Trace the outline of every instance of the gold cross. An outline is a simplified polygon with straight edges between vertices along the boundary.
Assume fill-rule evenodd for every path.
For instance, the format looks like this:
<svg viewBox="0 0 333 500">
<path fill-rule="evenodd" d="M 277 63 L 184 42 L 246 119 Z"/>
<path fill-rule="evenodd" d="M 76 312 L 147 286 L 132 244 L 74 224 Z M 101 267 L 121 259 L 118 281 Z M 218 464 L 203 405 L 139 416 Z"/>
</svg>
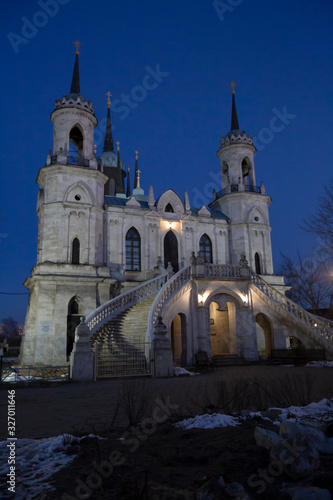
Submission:
<svg viewBox="0 0 333 500">
<path fill-rule="evenodd" d="M 130 168 L 127 168 L 128 174 L 130 172 Z"/>
<path fill-rule="evenodd" d="M 79 47 L 83 45 L 77 40 L 76 41 L 76 42 L 71 43 L 76 46 L 76 49 L 75 54 L 78 55 L 79 55 Z"/>
<path fill-rule="evenodd" d="M 111 104 L 110 96 L 111 97 L 112 95 L 109 90 L 106 94 L 108 97 L 107 104 L 109 108 Z"/>
<path fill-rule="evenodd" d="M 116 142 L 117 146 L 117 151 L 119 151 L 119 146 L 120 142 L 118 141 Z"/>
<path fill-rule="evenodd" d="M 94 153 L 96 156 L 97 147 L 96 143 L 95 145 L 94 143 Z"/>
<path fill-rule="evenodd" d="M 138 158 L 138 151 L 135 151 L 136 157 L 136 161 Z"/>
<path fill-rule="evenodd" d="M 235 94 L 235 92 L 234 88 L 237 84 L 232 81 L 229 85 L 232 87 L 232 94 Z"/>
</svg>

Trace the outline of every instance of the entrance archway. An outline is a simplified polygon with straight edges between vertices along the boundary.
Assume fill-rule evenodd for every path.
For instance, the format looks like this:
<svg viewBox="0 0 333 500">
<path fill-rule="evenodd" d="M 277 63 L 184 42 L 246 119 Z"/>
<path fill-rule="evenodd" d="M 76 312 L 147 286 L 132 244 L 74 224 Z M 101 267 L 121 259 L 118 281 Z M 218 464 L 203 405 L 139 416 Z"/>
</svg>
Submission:
<svg viewBox="0 0 333 500">
<path fill-rule="evenodd" d="M 173 359 L 174 363 L 178 366 L 187 366 L 187 345 L 186 322 L 186 317 L 183 313 L 178 313 L 175 317 L 172 322 L 171 327 L 171 343 L 173 355 Z"/>
<path fill-rule="evenodd" d="M 172 266 L 175 273 L 179 271 L 178 254 L 178 243 L 177 238 L 173 231 L 169 230 L 166 234 L 164 240 L 164 267 L 167 268 L 169 261 Z"/>
<path fill-rule="evenodd" d="M 210 323 L 211 343 L 212 355 L 233 355 L 237 354 L 236 323 L 236 304 L 227 295 L 221 294 L 210 305 Z"/>
<path fill-rule="evenodd" d="M 82 315 L 82 310 L 81 302 L 79 298 L 75 296 L 70 300 L 68 305 L 67 324 L 67 347 L 66 349 L 67 361 L 72 351 L 75 338 L 75 332 L 76 328 L 80 323 L 80 318 Z"/>
<path fill-rule="evenodd" d="M 257 349 L 260 356 L 266 356 L 267 358 L 271 355 L 271 351 L 274 346 L 273 341 L 273 333 L 270 321 L 268 319 L 263 313 L 258 313 L 256 316 L 256 321 L 257 343 Z"/>
</svg>

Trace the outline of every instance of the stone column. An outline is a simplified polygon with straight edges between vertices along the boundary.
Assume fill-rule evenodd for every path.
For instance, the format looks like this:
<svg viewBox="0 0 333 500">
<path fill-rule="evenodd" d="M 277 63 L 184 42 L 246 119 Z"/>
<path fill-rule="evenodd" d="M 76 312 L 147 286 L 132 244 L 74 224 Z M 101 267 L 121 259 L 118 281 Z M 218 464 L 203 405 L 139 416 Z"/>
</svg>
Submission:
<svg viewBox="0 0 333 500">
<path fill-rule="evenodd" d="M 85 323 L 81 323 L 77 328 L 76 333 L 76 338 L 70 358 L 71 374 L 72 380 L 79 381 L 93 381 L 94 377 L 94 369 L 93 362 L 94 354 L 91 349 L 90 336 L 90 331 Z"/>
<path fill-rule="evenodd" d="M 162 318 L 158 316 L 158 323 L 154 329 L 154 334 L 155 336 L 152 342 L 153 354 L 153 368 L 152 372 L 154 378 L 168 377 L 173 376 L 173 355 L 171 347 L 170 340 L 166 337 L 167 331 L 167 326 L 162 322 Z"/>
</svg>

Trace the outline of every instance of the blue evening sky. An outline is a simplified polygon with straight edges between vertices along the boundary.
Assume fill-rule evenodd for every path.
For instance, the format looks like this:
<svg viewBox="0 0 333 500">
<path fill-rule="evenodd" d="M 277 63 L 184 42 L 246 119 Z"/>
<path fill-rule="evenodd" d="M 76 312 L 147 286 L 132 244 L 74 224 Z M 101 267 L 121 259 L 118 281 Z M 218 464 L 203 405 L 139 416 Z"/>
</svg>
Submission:
<svg viewBox="0 0 333 500">
<path fill-rule="evenodd" d="M 213 187 L 221 190 L 219 161 L 216 155 L 221 135 L 230 130 L 231 98 L 229 83 L 233 80 L 237 83 L 236 100 L 240 128 L 257 138 L 256 171 L 257 185 L 262 179 L 271 198 L 270 217 L 275 268 L 279 265 L 281 251 L 293 257 L 299 248 L 303 255 L 311 254 L 318 242 L 298 226 L 304 217 L 315 210 L 317 198 L 332 177 L 331 143 L 332 139 L 332 33 L 333 5 L 330 0 L 281 0 L 277 2 L 254 0 L 195 0 L 144 1 L 124 0 L 48 0 L 3 2 L 1 19 L 2 71 L 1 86 L 2 116 L 0 232 L 0 292 L 26 292 L 22 284 L 36 262 L 37 232 L 36 204 L 38 188 L 35 181 L 39 168 L 43 167 L 48 151 L 52 146 L 52 125 L 49 118 L 56 99 L 69 92 L 75 55 L 72 43 L 78 38 L 83 45 L 80 50 L 81 95 L 93 101 L 98 122 L 96 142 L 101 153 L 106 111 L 106 91 L 113 93 L 113 111 L 114 141 L 120 140 L 121 157 L 133 175 L 134 151 L 138 149 L 142 186 L 147 194 L 152 183 L 156 199 L 166 188 L 173 188 L 182 198 L 187 188 L 192 203 L 198 206 L 210 202 Z M 28 295 L 0 295 L 0 319 L 11 315 L 21 324 L 24 320 Z M 146 75 L 160 70 L 157 83 Z M 284 114 L 283 121 L 272 119 L 279 114 Z M 130 94 L 129 104 L 122 102 Z M 137 88 L 145 83 L 148 90 Z"/>
</svg>

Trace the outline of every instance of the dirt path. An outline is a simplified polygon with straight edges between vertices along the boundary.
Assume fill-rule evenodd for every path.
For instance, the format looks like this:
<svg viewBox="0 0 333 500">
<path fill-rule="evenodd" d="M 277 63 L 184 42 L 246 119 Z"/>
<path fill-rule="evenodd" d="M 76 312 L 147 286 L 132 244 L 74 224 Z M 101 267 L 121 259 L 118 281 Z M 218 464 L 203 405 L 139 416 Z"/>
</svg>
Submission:
<svg viewBox="0 0 333 500">
<path fill-rule="evenodd" d="M 22 387 L 11 385 L 16 390 L 16 425 L 18 438 L 29 437 L 39 438 L 62 434 L 69 431 L 74 427 L 87 427 L 95 428 L 109 426 L 118 400 L 117 395 L 123 382 L 119 380 L 106 380 L 95 383 L 71 383 L 60 386 L 45 387 L 37 386 L 30 386 Z M 213 402 L 217 384 L 221 381 L 229 382 L 241 378 L 248 381 L 255 379 L 267 380 L 268 378 L 277 379 L 284 376 L 290 376 L 305 377 L 307 373 L 313 383 L 312 392 L 316 400 L 330 395 L 332 390 L 332 382 L 333 368 L 313 368 L 269 366 L 248 366 L 244 367 L 229 367 L 223 368 L 197 376 L 162 379 L 145 379 L 145 385 L 147 393 L 152 404 L 156 406 L 156 398 L 168 399 L 175 404 L 193 409 L 196 403 L 204 402 L 208 404 Z M 0 440 L 6 439 L 7 403 L 7 392 L 9 386 L 2 384 L 0 392 Z M 120 413 L 117 423 L 127 425 L 126 416 Z"/>
</svg>

